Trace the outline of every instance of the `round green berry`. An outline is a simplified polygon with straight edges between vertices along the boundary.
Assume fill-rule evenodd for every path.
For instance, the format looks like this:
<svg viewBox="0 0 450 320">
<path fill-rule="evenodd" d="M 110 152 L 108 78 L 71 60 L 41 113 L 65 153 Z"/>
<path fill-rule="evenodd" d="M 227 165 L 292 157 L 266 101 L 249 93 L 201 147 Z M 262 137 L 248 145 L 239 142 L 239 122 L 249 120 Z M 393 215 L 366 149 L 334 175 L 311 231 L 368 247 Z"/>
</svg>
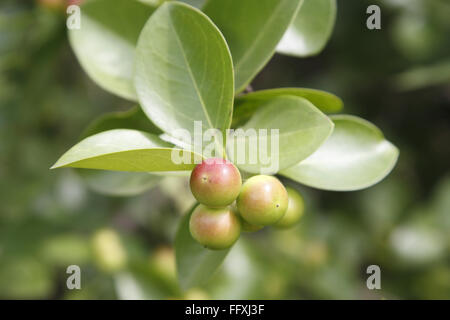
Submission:
<svg viewBox="0 0 450 320">
<path fill-rule="evenodd" d="M 304 201 L 302 196 L 297 191 L 293 189 L 288 187 L 286 189 L 288 193 L 289 198 L 288 203 L 288 207 L 284 215 L 274 226 L 278 228 L 287 228 L 291 227 L 297 223 L 303 215 L 304 211 Z"/>
<path fill-rule="evenodd" d="M 194 239 L 204 246 L 210 249 L 217 250 L 225 249 L 231 247 L 239 237 L 241 229 L 240 219 L 230 207 L 220 208 L 211 208 L 201 204 L 196 207 L 191 216 L 189 225 L 191 234 Z"/>
<path fill-rule="evenodd" d="M 239 212 L 244 220 L 252 225 L 263 226 L 273 225 L 283 217 L 288 205 L 288 194 L 285 188 L 279 180 L 273 176 L 261 175 L 251 177 L 245 182 L 237 199 L 237 207 Z"/>
</svg>

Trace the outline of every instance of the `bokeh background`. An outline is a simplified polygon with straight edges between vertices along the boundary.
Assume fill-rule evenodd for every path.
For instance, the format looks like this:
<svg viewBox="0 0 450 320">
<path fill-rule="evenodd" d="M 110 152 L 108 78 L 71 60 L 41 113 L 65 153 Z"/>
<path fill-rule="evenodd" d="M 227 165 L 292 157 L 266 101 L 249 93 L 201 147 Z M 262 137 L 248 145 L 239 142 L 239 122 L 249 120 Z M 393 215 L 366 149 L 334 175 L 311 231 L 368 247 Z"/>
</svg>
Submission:
<svg viewBox="0 0 450 320">
<path fill-rule="evenodd" d="M 289 86 L 311 87 L 333 92 L 343 99 L 346 112 L 366 118 L 382 129 L 388 139 L 398 146 L 401 153 L 397 166 L 384 181 L 366 190 L 345 193 L 320 191 L 287 182 L 305 195 L 307 212 L 298 227 L 288 231 L 265 230 L 243 236 L 212 280 L 204 287 L 182 292 L 176 282 L 172 244 L 177 224 L 181 216 L 193 203 L 185 178 L 165 178 L 141 195 L 130 197 L 110 197 L 92 191 L 75 171 L 67 169 L 52 171 L 48 169 L 60 155 L 79 140 L 80 134 L 91 121 L 106 112 L 126 110 L 134 105 L 102 90 L 91 81 L 79 66 L 68 44 L 64 12 L 45 8 L 36 1 L 2 0 L 0 7 L 0 298 L 15 299 L 35 298 L 40 299 L 248 299 L 450 299 L 450 19 L 450 2 L 443 0 L 339 0 L 335 31 L 326 49 L 316 57 L 304 59 L 276 55 L 252 84 L 255 89 Z M 366 7 L 378 3 L 382 12 L 382 30 L 366 29 Z M 82 271 L 81 290 L 68 290 L 66 268 L 72 264 L 80 265 Z M 366 269 L 371 263 L 381 267 L 381 290 L 368 290 Z"/>
</svg>

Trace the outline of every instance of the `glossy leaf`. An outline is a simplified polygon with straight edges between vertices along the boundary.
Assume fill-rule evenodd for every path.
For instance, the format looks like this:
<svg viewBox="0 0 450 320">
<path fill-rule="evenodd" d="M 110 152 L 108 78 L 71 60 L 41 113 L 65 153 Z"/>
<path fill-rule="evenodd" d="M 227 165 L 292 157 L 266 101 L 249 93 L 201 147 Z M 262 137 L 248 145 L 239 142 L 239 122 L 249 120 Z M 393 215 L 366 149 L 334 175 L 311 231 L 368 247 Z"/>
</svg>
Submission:
<svg viewBox="0 0 450 320">
<path fill-rule="evenodd" d="M 215 0 L 209 0 L 204 7 L 204 12 L 210 17 L 223 33 L 230 48 L 233 57 L 235 76 L 235 84 L 236 92 L 242 91 L 251 81 L 270 59 L 273 55 L 277 45 L 293 19 L 294 18 L 301 3 L 301 0 Z"/>
<path fill-rule="evenodd" d="M 265 102 L 254 114 L 250 120 L 241 128 L 245 131 L 254 129 L 258 131 L 257 140 L 241 134 L 235 134 L 235 140 L 233 144 L 229 138 L 228 151 L 232 150 L 230 157 L 240 168 L 248 172 L 257 173 L 273 174 L 291 166 L 306 158 L 319 148 L 332 132 L 333 124 L 328 117 L 321 112 L 307 100 L 299 97 L 289 96 L 281 96 Z M 239 146 L 245 146 L 246 151 L 244 164 L 239 157 Z M 259 129 L 266 129 L 267 136 L 262 135 Z M 272 128 L 278 131 L 272 133 Z"/>
<path fill-rule="evenodd" d="M 309 56 L 317 54 L 323 49 L 331 35 L 335 21 L 337 8 L 336 0 L 303 0 L 303 4 L 293 22 L 284 35 L 277 47 L 277 52 L 289 55 L 301 57 Z"/>
<path fill-rule="evenodd" d="M 194 206 L 191 211 L 182 218 L 177 231 L 175 239 L 176 268 L 180 285 L 184 290 L 204 284 L 205 284 L 221 265 L 229 251 L 229 249 L 225 250 L 215 251 L 204 248 L 192 238 L 189 229 L 189 222 L 192 212 L 196 206 Z"/>
<path fill-rule="evenodd" d="M 319 109 L 323 112 L 328 113 L 339 112 L 343 107 L 343 103 L 341 99 L 335 95 L 321 90 L 305 88 L 278 88 L 276 89 L 272 89 L 257 91 L 236 97 L 235 102 L 235 107 L 233 115 L 233 121 L 232 126 L 234 127 L 248 120 L 255 111 L 268 100 L 284 95 L 290 95 L 304 98 L 308 100 Z"/>
<path fill-rule="evenodd" d="M 397 148 L 384 138 L 382 132 L 372 124 L 360 118 L 346 115 L 331 117 L 335 125 L 334 131 L 328 140 L 312 155 L 298 164 L 281 172 L 281 174 L 303 184 L 320 189 L 340 191 L 348 191 L 366 188 L 380 181 L 392 170 L 397 160 L 399 152 Z"/>
<path fill-rule="evenodd" d="M 194 153 L 183 150 L 177 150 L 176 154 L 182 157 L 186 156 L 192 164 L 177 164 L 172 161 L 172 151 L 174 150 L 171 145 L 161 140 L 155 135 L 149 134 L 141 131 L 125 129 L 116 129 L 103 132 L 87 138 L 83 140 L 66 152 L 55 164 L 52 168 L 71 167 L 80 168 L 140 172 L 152 172 L 190 170 L 195 167 L 194 160 Z"/>
<path fill-rule="evenodd" d="M 103 88 L 122 97 L 132 100 L 137 100 L 133 84 L 133 76 L 135 48 L 140 31 L 149 17 L 154 11 L 153 7 L 134 0 L 92 0 L 85 3 L 81 8 L 81 28 L 69 30 L 69 37 L 71 45 L 82 67 L 95 82 Z"/>
<path fill-rule="evenodd" d="M 139 39 L 137 49 L 135 85 L 143 110 L 153 122 L 167 133 L 171 134 L 178 129 L 187 129 L 192 135 L 194 131 L 194 121 L 202 121 L 203 129 L 216 128 L 223 132 L 230 126 L 234 92 L 232 63 L 231 56 L 224 38 L 208 17 L 199 11 L 187 5 L 177 2 L 169 2 L 164 4 L 154 13 L 145 26 Z"/>
<path fill-rule="evenodd" d="M 94 191 L 102 194 L 114 196 L 130 196 L 139 194 L 149 189 L 162 179 L 161 177 L 147 172 L 130 172 L 110 171 L 83 169 L 77 169 L 76 172 L 80 175 L 87 186 Z M 157 134 L 161 132 L 156 126 L 151 123 L 143 112 L 140 107 L 137 106 L 125 112 L 113 112 L 103 115 L 92 122 L 82 134 L 82 139 L 105 131 L 115 129 L 132 129 Z"/>
</svg>

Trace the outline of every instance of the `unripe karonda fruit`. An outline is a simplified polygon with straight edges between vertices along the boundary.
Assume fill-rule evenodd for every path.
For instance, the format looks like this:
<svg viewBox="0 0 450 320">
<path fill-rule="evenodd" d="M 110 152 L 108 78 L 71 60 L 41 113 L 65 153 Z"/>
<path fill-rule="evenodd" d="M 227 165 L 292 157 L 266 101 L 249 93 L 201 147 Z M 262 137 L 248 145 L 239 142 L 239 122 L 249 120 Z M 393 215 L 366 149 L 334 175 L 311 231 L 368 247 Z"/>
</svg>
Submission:
<svg viewBox="0 0 450 320">
<path fill-rule="evenodd" d="M 280 228 L 287 228 L 291 227 L 297 223 L 303 215 L 304 211 L 304 202 L 303 198 L 297 191 L 293 189 L 288 187 L 286 189 L 288 193 L 289 198 L 288 203 L 288 207 L 284 215 L 273 227 Z"/>
<path fill-rule="evenodd" d="M 201 244 L 209 249 L 218 250 L 225 249 L 231 247 L 239 237 L 241 229 L 240 219 L 230 207 L 218 208 L 211 208 L 204 205 L 200 204 L 194 210 L 190 218 L 189 226 L 192 237 Z"/>
<path fill-rule="evenodd" d="M 190 183 L 191 192 L 197 200 L 200 203 L 210 207 L 224 207 L 231 204 L 236 199 L 239 194 L 242 182 L 239 170 L 230 162 L 224 159 L 218 158 L 213 158 L 202 161 L 203 162 L 195 167 L 191 174 Z"/>
<path fill-rule="evenodd" d="M 279 180 L 273 176 L 260 175 L 252 177 L 245 182 L 237 199 L 237 207 L 240 214 L 245 221 L 253 225 L 265 226 L 274 224 L 281 219 L 286 211 L 288 204 L 288 194 L 285 188 Z"/>
</svg>

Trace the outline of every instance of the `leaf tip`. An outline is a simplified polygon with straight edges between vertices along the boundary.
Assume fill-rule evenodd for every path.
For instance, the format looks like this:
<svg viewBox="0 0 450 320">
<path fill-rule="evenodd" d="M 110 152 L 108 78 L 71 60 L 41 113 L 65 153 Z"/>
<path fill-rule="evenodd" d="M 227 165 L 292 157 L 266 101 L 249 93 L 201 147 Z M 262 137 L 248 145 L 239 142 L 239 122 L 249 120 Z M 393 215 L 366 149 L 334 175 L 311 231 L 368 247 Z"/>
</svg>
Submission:
<svg viewBox="0 0 450 320">
<path fill-rule="evenodd" d="M 59 168 L 59 165 L 58 167 L 57 163 L 53 164 L 49 169 L 49 170 L 53 170 Z"/>
<path fill-rule="evenodd" d="M 61 164 L 61 163 L 60 159 L 54 163 L 49 169 L 50 170 L 52 170 L 64 167 L 64 164 Z"/>
</svg>

